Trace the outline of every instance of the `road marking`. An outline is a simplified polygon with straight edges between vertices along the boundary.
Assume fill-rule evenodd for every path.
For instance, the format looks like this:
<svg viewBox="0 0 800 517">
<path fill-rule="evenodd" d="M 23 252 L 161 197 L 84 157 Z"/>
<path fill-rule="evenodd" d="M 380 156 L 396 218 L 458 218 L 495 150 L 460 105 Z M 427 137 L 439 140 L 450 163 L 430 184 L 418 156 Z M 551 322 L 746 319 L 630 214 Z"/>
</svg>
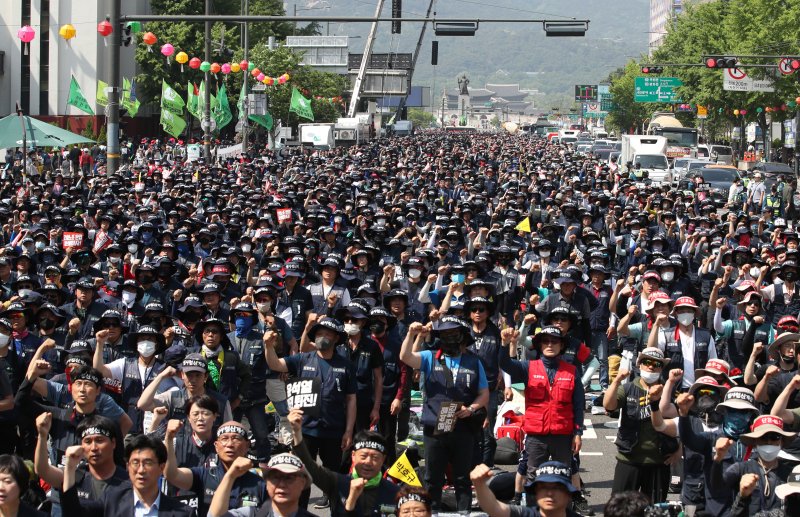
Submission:
<svg viewBox="0 0 800 517">
<path fill-rule="evenodd" d="M 608 440 L 614 440 L 616 439 L 616 435 L 608 435 L 604 437 Z"/>
<path fill-rule="evenodd" d="M 593 427 L 590 419 L 585 419 L 584 424 L 583 439 L 597 439 L 597 435 Z"/>
<path fill-rule="evenodd" d="M 581 451 L 580 454 L 580 456 L 603 456 L 603 453 L 601 452 L 587 452 Z"/>
</svg>

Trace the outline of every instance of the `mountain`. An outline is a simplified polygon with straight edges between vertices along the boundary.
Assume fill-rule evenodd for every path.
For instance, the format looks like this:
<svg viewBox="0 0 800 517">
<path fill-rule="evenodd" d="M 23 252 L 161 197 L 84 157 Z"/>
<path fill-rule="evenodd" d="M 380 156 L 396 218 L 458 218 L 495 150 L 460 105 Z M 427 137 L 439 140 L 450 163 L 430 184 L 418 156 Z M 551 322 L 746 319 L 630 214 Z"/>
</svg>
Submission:
<svg viewBox="0 0 800 517">
<path fill-rule="evenodd" d="M 457 87 L 457 77 L 466 72 L 472 87 L 481 87 L 486 83 L 520 83 L 522 89 L 537 89 L 546 96 L 536 98 L 539 105 L 563 98 L 566 103 L 572 98 L 575 84 L 597 84 L 632 57 L 637 58 L 647 51 L 649 8 L 649 0 L 494 0 L 487 2 L 476 0 L 440 0 L 433 6 L 437 18 L 565 19 L 569 17 L 591 20 L 585 37 L 546 37 L 541 23 L 497 23 L 481 22 L 475 37 L 435 37 L 429 23 L 421 49 L 412 84 L 432 86 L 437 99 L 443 87 Z M 298 14 L 318 13 L 323 16 L 374 16 L 377 0 L 308 0 L 312 11 L 303 12 L 298 4 Z M 414 52 L 422 23 L 402 23 L 402 35 L 391 35 L 389 22 L 380 22 L 374 52 Z M 369 23 L 332 24 L 322 26 L 322 34 L 362 36 L 351 41 L 351 53 L 362 53 L 370 27 Z M 424 17 L 429 0 L 402 0 L 402 17 Z M 431 42 L 434 38 L 439 41 L 439 63 L 437 67 L 431 66 Z M 381 16 L 391 17 L 391 0 L 386 0 Z"/>
</svg>

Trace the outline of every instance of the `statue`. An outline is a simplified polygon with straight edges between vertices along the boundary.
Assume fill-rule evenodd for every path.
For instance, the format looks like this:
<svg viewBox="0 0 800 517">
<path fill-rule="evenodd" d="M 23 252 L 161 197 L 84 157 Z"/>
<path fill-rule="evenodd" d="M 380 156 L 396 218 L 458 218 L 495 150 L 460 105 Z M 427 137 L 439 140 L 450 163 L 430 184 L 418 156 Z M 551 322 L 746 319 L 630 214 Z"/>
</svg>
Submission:
<svg viewBox="0 0 800 517">
<path fill-rule="evenodd" d="M 469 80 L 466 76 L 465 74 L 460 78 L 459 77 L 458 82 L 460 91 L 460 95 L 469 95 L 468 88 Z"/>
</svg>

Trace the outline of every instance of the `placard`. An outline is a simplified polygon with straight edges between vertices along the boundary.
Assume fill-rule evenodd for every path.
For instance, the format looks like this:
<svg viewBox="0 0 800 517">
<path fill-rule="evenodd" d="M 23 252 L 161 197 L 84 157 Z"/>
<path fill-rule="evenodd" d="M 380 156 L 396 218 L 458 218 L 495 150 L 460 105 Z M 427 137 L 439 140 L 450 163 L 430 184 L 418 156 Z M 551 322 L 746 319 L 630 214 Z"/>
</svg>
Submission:
<svg viewBox="0 0 800 517">
<path fill-rule="evenodd" d="M 302 409 L 304 414 L 313 417 L 319 416 L 320 412 L 320 407 L 321 381 L 317 378 L 311 379 L 303 379 L 292 382 L 286 383 L 287 403 L 289 409 L 297 408 Z"/>
<path fill-rule="evenodd" d="M 434 434 L 448 433 L 452 431 L 457 421 L 455 414 L 458 412 L 462 405 L 460 402 L 443 402 L 437 418 Z"/>
<path fill-rule="evenodd" d="M 282 208 L 277 210 L 277 215 L 278 223 L 281 224 L 281 223 L 291 221 L 292 215 L 291 208 Z"/>
<path fill-rule="evenodd" d="M 74 249 L 81 248 L 83 245 L 83 238 L 84 236 L 82 232 L 64 232 L 62 239 L 62 248 L 66 249 L 70 247 Z"/>
</svg>

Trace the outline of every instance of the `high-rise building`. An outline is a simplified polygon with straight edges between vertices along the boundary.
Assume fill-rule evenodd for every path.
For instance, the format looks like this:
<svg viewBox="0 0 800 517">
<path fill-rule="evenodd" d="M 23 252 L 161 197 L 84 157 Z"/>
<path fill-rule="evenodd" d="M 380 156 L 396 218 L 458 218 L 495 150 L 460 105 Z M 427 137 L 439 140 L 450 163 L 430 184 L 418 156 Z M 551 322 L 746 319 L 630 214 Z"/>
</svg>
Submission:
<svg viewBox="0 0 800 517">
<path fill-rule="evenodd" d="M 691 3 L 693 4 L 706 3 L 713 0 L 650 0 L 649 49 L 650 54 L 658 48 L 663 42 L 666 35 L 669 24 L 673 19 L 684 11 L 687 4 Z"/>
</svg>

